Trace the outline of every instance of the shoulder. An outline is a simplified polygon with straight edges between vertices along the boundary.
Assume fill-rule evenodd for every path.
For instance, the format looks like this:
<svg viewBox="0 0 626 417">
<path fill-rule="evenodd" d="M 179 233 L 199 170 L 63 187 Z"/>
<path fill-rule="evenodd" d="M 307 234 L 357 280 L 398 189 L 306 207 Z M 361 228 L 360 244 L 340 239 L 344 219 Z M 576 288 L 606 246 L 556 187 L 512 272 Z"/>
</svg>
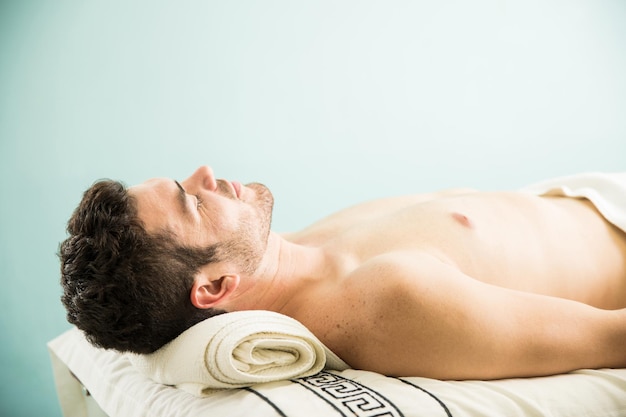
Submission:
<svg viewBox="0 0 626 417">
<path fill-rule="evenodd" d="M 341 296 L 340 304 L 335 309 L 336 314 L 332 320 L 333 324 L 325 329 L 324 338 L 329 347 L 342 357 L 349 358 L 348 362 L 355 367 L 371 352 L 370 347 L 386 346 L 390 344 L 398 343 L 404 339 L 401 335 L 405 332 L 407 323 L 412 322 L 413 329 L 418 324 L 415 320 L 425 315 L 432 308 L 428 305 L 436 300 L 437 284 L 441 269 L 455 271 L 454 267 L 429 254 L 413 252 L 398 252 L 383 255 L 373 258 L 358 268 L 343 282 L 339 292 Z"/>
<path fill-rule="evenodd" d="M 355 271 L 353 278 L 359 280 L 345 283 L 351 287 L 345 291 L 344 307 L 334 326 L 327 335 L 328 346 L 353 367 L 372 370 L 386 374 L 402 375 L 411 366 L 412 372 L 420 373 L 429 371 L 430 361 L 437 356 L 439 349 L 460 337 L 469 337 L 463 329 L 463 317 L 476 317 L 476 308 L 482 305 L 482 293 L 474 288 L 481 283 L 464 274 L 455 267 L 427 253 L 404 253 L 398 252 L 374 258 Z"/>
<path fill-rule="evenodd" d="M 403 250 L 386 253 L 372 258 L 353 271 L 346 281 L 346 285 L 351 289 L 362 288 L 376 292 L 382 296 L 390 292 L 395 296 L 397 291 L 404 291 L 408 288 L 418 288 L 424 285 L 429 285 L 429 281 L 436 280 L 442 269 L 451 270 L 457 270 L 456 266 L 442 256 L 437 256 L 433 253 L 420 250 Z"/>
</svg>

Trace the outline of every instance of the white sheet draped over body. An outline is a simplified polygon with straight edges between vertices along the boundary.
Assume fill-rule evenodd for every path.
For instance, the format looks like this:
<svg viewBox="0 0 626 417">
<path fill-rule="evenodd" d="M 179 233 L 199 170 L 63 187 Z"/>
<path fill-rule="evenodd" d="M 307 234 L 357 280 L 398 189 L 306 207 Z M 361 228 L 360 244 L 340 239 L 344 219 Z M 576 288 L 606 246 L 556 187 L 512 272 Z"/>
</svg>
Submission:
<svg viewBox="0 0 626 417">
<path fill-rule="evenodd" d="M 626 232 L 626 173 L 586 173 L 560 177 L 543 181 L 524 187 L 520 191 L 539 195 L 562 196 L 576 198 L 585 198 L 591 201 L 601 214 L 611 223 Z"/>
</svg>

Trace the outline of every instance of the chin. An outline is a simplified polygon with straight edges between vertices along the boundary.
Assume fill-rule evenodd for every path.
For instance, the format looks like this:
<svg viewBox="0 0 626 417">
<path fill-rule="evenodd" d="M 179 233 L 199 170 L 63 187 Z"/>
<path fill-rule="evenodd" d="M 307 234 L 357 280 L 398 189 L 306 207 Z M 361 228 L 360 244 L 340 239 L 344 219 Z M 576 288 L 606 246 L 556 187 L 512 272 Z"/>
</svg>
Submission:
<svg viewBox="0 0 626 417">
<path fill-rule="evenodd" d="M 274 198 L 269 188 L 262 184 L 258 183 L 250 183 L 250 184 L 245 185 L 254 191 L 256 196 L 256 206 L 260 209 L 261 221 L 265 223 L 259 226 L 267 229 L 267 233 L 269 236 L 269 229 L 271 224 L 274 201 Z"/>
</svg>

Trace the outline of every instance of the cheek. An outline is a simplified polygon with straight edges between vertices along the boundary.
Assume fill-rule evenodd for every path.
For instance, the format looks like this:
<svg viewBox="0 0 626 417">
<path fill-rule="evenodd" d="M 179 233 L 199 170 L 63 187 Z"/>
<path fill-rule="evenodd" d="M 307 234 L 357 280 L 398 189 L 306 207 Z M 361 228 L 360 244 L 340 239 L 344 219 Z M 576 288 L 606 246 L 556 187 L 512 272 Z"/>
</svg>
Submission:
<svg viewBox="0 0 626 417">
<path fill-rule="evenodd" d="M 241 208 L 231 204 L 224 204 L 226 205 L 215 206 L 207 208 L 206 215 L 205 214 L 206 229 L 210 232 L 217 234 L 232 232 L 236 232 L 239 227 L 241 216 L 242 218 Z"/>
</svg>

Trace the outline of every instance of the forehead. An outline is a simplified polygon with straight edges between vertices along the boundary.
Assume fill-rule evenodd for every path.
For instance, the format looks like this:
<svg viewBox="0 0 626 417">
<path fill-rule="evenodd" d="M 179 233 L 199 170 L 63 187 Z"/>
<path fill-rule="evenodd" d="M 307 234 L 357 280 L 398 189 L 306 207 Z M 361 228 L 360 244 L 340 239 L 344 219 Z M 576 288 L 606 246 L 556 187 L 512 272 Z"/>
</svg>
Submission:
<svg viewBox="0 0 626 417">
<path fill-rule="evenodd" d="M 172 187 L 176 185 L 171 180 L 164 178 L 152 178 L 140 184 L 135 185 L 128 188 L 129 194 L 139 201 L 157 203 L 161 200 L 167 199 L 168 192 L 171 193 Z"/>
<path fill-rule="evenodd" d="M 128 192 L 135 200 L 137 205 L 138 215 L 144 226 L 148 232 L 153 232 L 165 230 L 171 230 L 175 232 L 178 230 L 176 219 L 177 211 L 176 203 L 177 187 L 173 180 L 164 178 L 154 178 L 146 181 L 142 183 L 128 188 Z"/>
</svg>

